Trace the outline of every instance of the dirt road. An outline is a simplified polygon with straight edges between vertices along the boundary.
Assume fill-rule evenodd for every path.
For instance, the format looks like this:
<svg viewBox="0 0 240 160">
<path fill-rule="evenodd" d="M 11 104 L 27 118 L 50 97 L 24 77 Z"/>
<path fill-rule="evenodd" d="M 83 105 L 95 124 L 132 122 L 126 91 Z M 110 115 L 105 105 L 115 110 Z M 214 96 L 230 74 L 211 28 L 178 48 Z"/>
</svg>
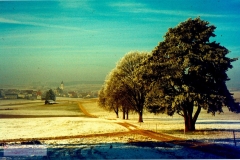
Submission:
<svg viewBox="0 0 240 160">
<path fill-rule="evenodd" d="M 84 139 L 100 137 L 104 139 L 108 137 L 121 137 L 135 135 L 141 135 L 145 137 L 149 137 L 150 139 L 155 140 L 159 142 L 166 142 L 170 144 L 173 144 L 182 146 L 207 153 L 208 153 L 220 156 L 227 158 L 240 158 L 240 150 L 239 150 L 235 148 L 231 148 L 226 146 L 209 143 L 205 143 L 197 141 L 192 141 L 172 136 L 168 134 L 161 133 L 157 133 L 152 131 L 146 130 L 144 130 L 128 122 L 124 121 L 113 121 L 109 120 L 110 123 L 114 123 L 127 129 L 126 131 L 118 132 L 107 133 L 91 134 L 83 135 L 61 136 L 44 137 L 28 138 L 9 139 L 1 140 L 0 143 L 3 143 L 2 144 L 10 142 L 25 142 L 35 140 L 42 141 L 49 140 L 53 140 L 76 139 L 74 138 Z M 85 105 L 87 106 L 85 102 L 75 102 L 77 103 L 79 108 L 86 116 L 95 119 L 93 118 L 98 118 L 97 116 L 92 114 Z M 158 143 L 151 143 L 151 140 L 150 140 L 143 144 L 152 145 L 158 145 Z M 135 141 L 136 142 L 132 141 L 131 140 L 127 142 L 134 143 L 138 143 Z M 153 147 L 157 147 L 159 146 L 155 146 Z"/>
<path fill-rule="evenodd" d="M 122 132 L 116 133 L 110 134 L 112 133 L 103 134 L 106 136 L 120 136 L 128 134 L 138 134 L 149 137 L 156 140 L 164 142 L 167 142 L 191 148 L 197 150 L 216 155 L 228 158 L 234 158 L 232 159 L 239 158 L 240 158 L 240 150 L 235 148 L 230 148 L 214 144 L 210 143 L 205 143 L 197 141 L 191 141 L 187 140 L 177 137 L 171 136 L 166 134 L 153 132 L 148 130 L 143 130 L 132 124 L 125 122 L 114 122 L 128 129 L 130 131 L 128 132 Z M 78 103 L 80 108 L 84 114 L 85 113 L 87 116 L 92 117 L 98 117 L 91 114 L 85 109 L 81 103 Z"/>
<path fill-rule="evenodd" d="M 97 118 L 97 116 L 90 114 L 85 108 L 85 106 L 84 108 L 81 102 L 78 102 L 79 109 L 87 116 L 93 118 Z"/>
</svg>

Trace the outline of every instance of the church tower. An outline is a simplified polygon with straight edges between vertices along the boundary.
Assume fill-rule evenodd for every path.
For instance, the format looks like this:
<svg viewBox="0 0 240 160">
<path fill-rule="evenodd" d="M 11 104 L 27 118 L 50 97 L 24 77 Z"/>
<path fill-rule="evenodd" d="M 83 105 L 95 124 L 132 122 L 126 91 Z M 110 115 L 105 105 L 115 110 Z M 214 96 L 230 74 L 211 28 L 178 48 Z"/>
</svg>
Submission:
<svg viewBox="0 0 240 160">
<path fill-rule="evenodd" d="M 64 90 L 62 89 L 64 89 L 64 85 L 62 80 L 60 87 L 60 89 Z"/>
</svg>

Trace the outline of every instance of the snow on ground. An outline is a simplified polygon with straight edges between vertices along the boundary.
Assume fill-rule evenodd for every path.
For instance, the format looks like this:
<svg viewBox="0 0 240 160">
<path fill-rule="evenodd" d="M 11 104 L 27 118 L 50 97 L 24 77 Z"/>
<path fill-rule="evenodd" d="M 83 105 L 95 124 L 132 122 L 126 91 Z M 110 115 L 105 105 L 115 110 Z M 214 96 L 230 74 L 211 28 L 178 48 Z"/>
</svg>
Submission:
<svg viewBox="0 0 240 160">
<path fill-rule="evenodd" d="M 2 118 L 0 122 L 0 140 L 23 138 L 57 137 L 62 136 L 68 136 L 83 135 L 82 138 L 75 138 L 56 140 L 43 140 L 42 143 L 47 146 L 47 158 L 52 158 L 77 159 L 81 158 L 88 159 L 102 159 L 106 158 L 111 159 L 118 159 L 129 158 L 134 159 L 138 158 L 142 159 L 146 158 L 150 159 L 157 158 L 227 158 L 199 151 L 178 145 L 164 142 L 160 142 L 149 137 L 137 134 L 127 134 L 128 129 L 122 126 L 117 124 L 117 122 L 128 122 L 142 129 L 151 130 L 155 132 L 160 132 L 190 140 L 198 140 L 204 142 L 211 142 L 223 145 L 229 145 L 234 146 L 233 135 L 234 130 L 237 142 L 237 148 L 240 148 L 240 116 L 224 110 L 224 114 L 212 116 L 202 111 L 197 122 L 196 127 L 197 131 L 184 134 L 184 125 L 182 117 L 175 115 L 171 117 L 164 115 L 155 115 L 147 113 L 144 114 L 144 123 L 138 123 L 138 114 L 130 114 L 129 120 L 117 119 L 114 113 L 107 112 L 97 106 L 95 100 L 87 99 L 74 99 L 75 102 L 71 102 L 72 99 L 60 99 L 59 104 L 51 106 L 53 110 L 40 108 L 45 106 L 36 101 L 29 104 L 24 101 L 22 105 L 17 102 L 8 101 L 0 102 L 0 109 L 8 107 L 15 110 L 0 110 L 0 114 L 25 114 L 37 115 L 34 110 L 28 109 L 34 107 L 42 115 L 48 114 L 48 117 L 40 118 Z M 81 102 L 88 112 L 100 118 L 90 118 L 84 117 L 77 106 L 77 100 Z M 114 136 L 114 134 L 110 135 L 104 133 L 118 133 L 120 132 L 126 132 L 126 134 Z M 29 157 L 32 159 L 45 159 L 46 157 Z M 84 137 L 84 135 L 90 135 L 103 134 L 99 136 Z M 64 115 L 61 117 L 52 117 L 50 116 L 59 114 Z M 3 157 L 3 150 L 0 149 L 0 157 Z M 68 110 L 64 110 L 64 105 L 68 106 Z M 73 115 L 78 117 L 68 117 Z M 120 117 L 122 116 L 120 112 Z"/>
<path fill-rule="evenodd" d="M 79 145 L 72 146 L 70 145 L 64 145 L 54 146 L 54 148 L 49 149 L 48 156 L 49 158 L 54 157 L 54 158 L 58 156 L 67 159 L 79 158 L 84 159 L 162 159 L 185 158 L 189 158 L 193 159 L 197 157 L 200 158 L 222 158 L 222 157 L 210 154 L 208 154 L 198 151 L 177 145 L 173 145 L 169 143 L 159 142 L 158 143 L 154 143 L 150 146 L 144 143 L 113 143 L 109 144 L 103 143 L 105 144 Z"/>
<path fill-rule="evenodd" d="M 0 123 L 1 129 L 0 136 L 0 140 L 12 139 L 23 138 L 34 138 L 47 137 L 70 136 L 78 135 L 97 134 L 103 133 L 122 132 L 127 131 L 127 129 L 115 123 L 102 119 L 101 120 L 92 118 L 72 117 L 57 117 L 53 118 L 30 118 L 8 119 L 1 119 Z"/>
<path fill-rule="evenodd" d="M 78 144 L 74 145 L 70 144 L 60 145 L 47 145 L 47 154 L 44 156 L 31 156 L 31 155 L 24 157 L 16 156 L 12 158 L 19 159 L 63 159 L 67 160 L 74 159 L 177 159 L 175 158 L 182 159 L 188 159 L 186 158 L 194 159 L 199 158 L 203 159 L 223 158 L 225 157 L 217 156 L 212 154 L 206 153 L 192 149 L 181 146 L 163 142 L 151 143 L 151 145 L 148 143 L 136 143 L 114 143 L 108 144 L 110 143 L 98 144 Z M 0 151 L 0 157 L 4 157 L 4 153 Z M 5 156 L 4 158 L 10 158 Z"/>
<path fill-rule="evenodd" d="M 138 115 L 131 115 L 131 119 L 128 122 L 137 126 L 142 129 L 154 131 L 154 132 L 165 133 L 169 135 L 181 138 L 188 140 L 196 140 L 206 142 L 210 142 L 214 143 L 223 144 L 235 145 L 234 140 L 234 133 L 235 135 L 235 140 L 240 148 L 240 115 L 229 112 L 225 107 L 223 114 L 212 116 L 203 112 L 200 114 L 199 118 L 196 123 L 195 128 L 196 126 L 196 131 L 187 133 L 184 133 L 184 122 L 183 117 L 176 115 L 171 117 L 164 115 L 160 115 L 144 114 L 144 123 L 138 123 L 137 121 Z"/>
<path fill-rule="evenodd" d="M 236 141 L 237 148 L 240 147 L 240 115 L 235 113 L 229 112 L 227 108 L 223 108 L 224 113 L 213 115 L 207 113 L 204 109 L 200 114 L 196 124 L 196 131 L 187 133 L 184 133 L 184 121 L 182 116 L 176 115 L 172 117 L 162 114 L 157 115 L 146 113 L 143 114 L 144 119 L 144 123 L 138 123 L 138 114 L 130 114 L 129 120 L 122 120 L 132 124 L 142 129 L 154 131 L 154 132 L 165 133 L 173 136 L 182 138 L 188 140 L 196 140 L 204 142 L 208 142 L 220 144 L 226 144 L 234 146 Z M 91 103 L 86 104 L 88 105 L 84 104 L 84 105 L 88 110 L 97 115 L 99 113 L 93 111 L 97 104 Z M 97 116 L 101 116 L 103 118 L 108 118 L 112 117 L 114 120 L 115 116 L 113 113 L 104 116 L 103 112 Z M 235 136 L 235 143 L 234 140 L 234 134 Z M 120 115 L 121 118 L 121 112 Z"/>
</svg>

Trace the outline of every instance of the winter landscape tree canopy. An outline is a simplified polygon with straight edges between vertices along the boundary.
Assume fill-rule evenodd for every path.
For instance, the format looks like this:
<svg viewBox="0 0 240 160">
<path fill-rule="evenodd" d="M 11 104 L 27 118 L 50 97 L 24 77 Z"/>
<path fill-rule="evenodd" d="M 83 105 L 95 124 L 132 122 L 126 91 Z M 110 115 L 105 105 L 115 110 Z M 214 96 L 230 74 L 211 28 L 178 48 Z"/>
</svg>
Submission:
<svg viewBox="0 0 240 160">
<path fill-rule="evenodd" d="M 131 108 L 139 114 L 139 122 L 143 122 L 142 115 L 144 108 L 152 113 L 165 113 L 171 116 L 176 113 L 182 116 L 185 122 L 185 131 L 191 131 L 195 130 L 195 124 L 202 109 L 206 110 L 213 115 L 217 112 L 223 112 L 222 107 L 227 106 L 231 112 L 239 112 L 239 106 L 235 101 L 227 88 L 226 83 L 229 79 L 226 73 L 232 67 L 231 63 L 237 60 L 236 58 L 229 58 L 225 56 L 230 52 L 225 47 L 214 41 L 211 42 L 211 37 L 215 37 L 214 31 L 216 27 L 208 22 L 201 20 L 199 17 L 194 19 L 189 19 L 174 28 L 170 28 L 164 37 L 164 41 L 160 42 L 150 54 L 129 53 L 120 60 L 116 67 L 108 76 L 99 96 L 99 101 L 102 106 L 109 106 L 109 102 L 116 107 L 121 106 L 126 106 Z"/>
<path fill-rule="evenodd" d="M 143 116 L 142 118 L 144 106 L 146 94 L 147 93 L 143 84 L 139 82 L 138 76 L 136 71 L 135 71 L 142 62 L 144 60 L 147 58 L 148 54 L 144 52 L 141 53 L 136 51 L 137 52 L 130 52 L 125 55 L 118 63 L 116 67 L 110 73 L 106 79 L 103 87 L 100 92 L 99 97 L 99 102 L 100 106 L 102 106 L 106 108 L 111 108 L 116 112 L 121 105 L 123 112 L 127 112 L 130 110 L 137 112 L 139 115 L 139 122 L 143 122 Z"/>
<path fill-rule="evenodd" d="M 145 104 L 150 112 L 157 113 L 166 113 L 169 115 L 176 113 L 184 117 L 186 131 L 190 131 L 195 130 L 195 124 L 201 109 L 205 109 L 209 113 L 223 112 L 221 107 L 227 106 L 230 111 L 237 112 L 237 105 L 227 88 L 226 83 L 229 79 L 226 73 L 228 69 L 232 68 L 231 62 L 238 60 L 225 57 L 230 51 L 215 41 L 211 42 L 211 37 L 215 37 L 214 30 L 217 28 L 209 23 L 198 18 L 193 19 L 188 19 L 187 21 L 180 23 L 176 28 L 169 28 L 168 32 L 166 33 L 164 41 L 159 43 L 159 45 L 152 51 L 152 55 L 144 62 L 143 68 L 150 68 L 150 70 L 144 72 L 143 79 L 147 80 L 151 79 L 153 87 L 152 92 L 149 93 L 147 100 Z"/>
</svg>

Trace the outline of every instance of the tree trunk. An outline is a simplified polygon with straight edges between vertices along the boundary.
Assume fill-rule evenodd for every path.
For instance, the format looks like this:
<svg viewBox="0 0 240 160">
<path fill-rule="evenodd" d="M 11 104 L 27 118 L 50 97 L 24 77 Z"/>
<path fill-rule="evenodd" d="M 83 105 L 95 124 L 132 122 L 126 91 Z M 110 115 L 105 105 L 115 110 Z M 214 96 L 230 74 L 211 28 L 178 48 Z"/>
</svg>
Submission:
<svg viewBox="0 0 240 160">
<path fill-rule="evenodd" d="M 195 122 L 193 120 L 191 115 L 188 115 L 184 117 L 185 125 L 185 132 L 191 131 L 195 131 Z"/>
<path fill-rule="evenodd" d="M 125 119 L 125 110 L 123 110 L 123 119 Z"/>
<path fill-rule="evenodd" d="M 199 105 L 197 111 L 195 113 L 193 118 L 193 107 L 194 107 L 192 102 L 191 102 L 186 106 L 185 106 L 184 110 L 183 108 L 184 116 L 185 128 L 185 132 L 191 131 L 195 131 L 195 124 L 199 114 L 201 110 L 201 108 Z"/>
<path fill-rule="evenodd" d="M 124 106 L 122 106 L 123 119 L 125 119 L 126 110 Z"/>
<path fill-rule="evenodd" d="M 128 121 L 129 117 L 129 111 L 127 107 L 126 114 L 126 118 Z"/>
<path fill-rule="evenodd" d="M 138 115 L 139 113 L 139 118 L 138 122 L 143 122 L 143 115 L 142 111 L 139 111 Z"/>
<path fill-rule="evenodd" d="M 119 114 L 118 109 L 119 108 L 114 109 L 115 114 L 116 112 L 116 117 L 119 118 Z"/>
</svg>

